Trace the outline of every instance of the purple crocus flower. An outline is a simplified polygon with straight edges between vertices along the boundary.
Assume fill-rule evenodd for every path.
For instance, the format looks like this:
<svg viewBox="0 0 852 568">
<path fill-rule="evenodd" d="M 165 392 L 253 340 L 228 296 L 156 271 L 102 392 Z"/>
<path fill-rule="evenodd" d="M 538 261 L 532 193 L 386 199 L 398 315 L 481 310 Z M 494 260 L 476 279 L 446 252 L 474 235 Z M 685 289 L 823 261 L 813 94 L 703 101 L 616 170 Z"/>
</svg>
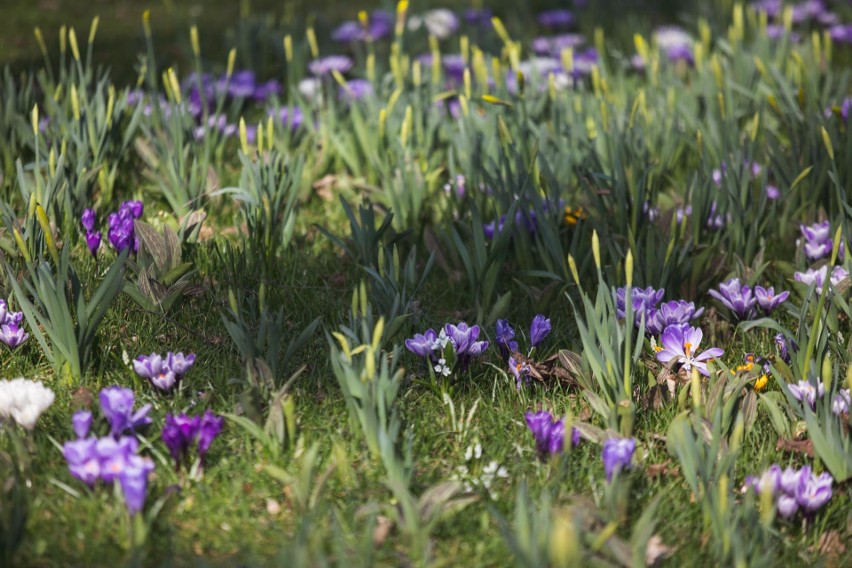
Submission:
<svg viewBox="0 0 852 568">
<path fill-rule="evenodd" d="M 275 109 L 271 109 L 267 112 L 269 116 L 277 117 L 281 124 L 285 126 L 289 126 L 292 132 L 298 130 L 304 122 L 304 114 L 300 107 L 283 107 L 277 110 Z"/>
<path fill-rule="evenodd" d="M 90 487 L 99 479 L 101 471 L 100 462 L 95 451 L 96 440 L 93 438 L 86 438 L 66 442 L 63 446 L 63 455 L 69 465 L 69 470 L 72 475 Z"/>
<path fill-rule="evenodd" d="M 15 349 L 28 339 L 29 335 L 25 332 L 23 328 L 16 324 L 11 322 L 0 326 L 0 342 L 5 343 L 10 349 Z"/>
<path fill-rule="evenodd" d="M 88 232 L 93 231 L 96 223 L 96 215 L 93 209 L 86 208 L 83 213 L 81 217 L 81 222 L 84 228 Z"/>
<path fill-rule="evenodd" d="M 800 225 L 801 232 L 805 240 L 804 247 L 806 257 L 811 261 L 818 260 L 830 256 L 833 246 L 830 224 L 829 220 L 808 226 L 806 225 Z"/>
<path fill-rule="evenodd" d="M 794 272 L 794 279 L 807 285 L 815 285 L 816 293 L 821 295 L 828 270 L 828 265 L 824 265 L 818 269 L 809 269 L 804 272 Z M 839 266 L 834 266 L 831 273 L 830 282 L 832 287 L 838 286 L 840 282 L 849 277 L 848 271 Z"/>
<path fill-rule="evenodd" d="M 89 411 L 83 410 L 74 413 L 72 420 L 73 429 L 78 439 L 82 439 L 88 437 L 93 419 L 93 414 Z"/>
<path fill-rule="evenodd" d="M 549 28 L 563 28 L 571 26 L 574 23 L 575 19 L 572 13 L 566 9 L 553 9 L 538 13 L 537 20 L 541 26 Z"/>
<path fill-rule="evenodd" d="M 706 376 L 710 374 L 707 368 L 707 362 L 723 355 L 724 351 L 719 348 L 711 348 L 699 354 L 698 347 L 703 337 L 702 329 L 681 325 L 673 325 L 666 328 L 661 337 L 662 347 L 658 347 L 656 358 L 660 361 L 667 364 L 681 363 L 684 369 L 689 372 L 692 367 L 696 367 L 700 372 Z"/>
<path fill-rule="evenodd" d="M 429 329 L 423 334 L 416 334 L 412 339 L 406 339 L 404 343 L 407 349 L 419 357 L 433 359 L 433 354 L 437 347 L 437 334 L 433 329 Z"/>
<path fill-rule="evenodd" d="M 134 252 L 138 250 L 138 242 L 135 235 L 134 224 L 134 220 L 139 219 L 143 212 L 143 205 L 141 201 L 125 201 L 120 206 L 118 212 L 110 214 L 108 218 L 109 229 L 107 235 L 109 242 L 119 253 L 127 249 L 131 250 Z"/>
<path fill-rule="evenodd" d="M 20 326 L 23 320 L 23 312 L 13 312 L 9 310 L 8 305 L 4 299 L 0 299 L 0 325 L 14 324 Z"/>
<path fill-rule="evenodd" d="M 139 458 L 123 470 L 119 477 L 119 479 L 126 507 L 131 515 L 139 513 L 143 509 L 147 494 L 147 483 L 149 474 L 153 471 L 154 467 L 153 462 L 146 459 L 133 456 Z"/>
<path fill-rule="evenodd" d="M 738 278 L 733 278 L 727 282 L 719 285 L 719 290 L 710 290 L 709 294 L 719 301 L 735 315 L 737 319 L 744 320 L 751 319 L 755 314 L 755 307 L 757 301 L 751 288 L 747 285 L 743 285 Z"/>
<path fill-rule="evenodd" d="M 839 43 L 849 44 L 852 43 L 852 24 L 839 24 L 830 27 L 829 31 L 832 41 Z"/>
<path fill-rule="evenodd" d="M 95 232 L 87 232 L 85 237 L 86 241 L 87 247 L 92 255 L 96 257 L 97 252 L 100 247 L 102 236 L 100 230 Z"/>
<path fill-rule="evenodd" d="M 765 288 L 759 286 L 755 286 L 754 291 L 754 295 L 758 305 L 767 315 L 773 311 L 790 296 L 787 290 L 776 295 L 773 287 Z"/>
<path fill-rule="evenodd" d="M 152 419 L 146 415 L 152 409 L 150 403 L 133 412 L 135 397 L 133 391 L 129 389 L 116 386 L 104 388 L 100 393 L 99 397 L 102 413 L 110 424 L 112 435 L 118 436 L 127 430 L 132 430 L 151 423 Z"/>
<path fill-rule="evenodd" d="M 683 300 L 668 301 L 660 305 L 659 309 L 648 309 L 646 312 L 645 332 L 649 334 L 655 336 L 659 335 L 668 327 L 672 325 L 680 325 L 687 324 L 692 320 L 701 316 L 704 311 L 703 307 L 696 310 L 694 303 Z"/>
<path fill-rule="evenodd" d="M 506 320 L 497 320 L 496 327 L 496 342 L 502 358 L 505 362 L 509 360 L 510 355 L 518 350 L 518 345 L 517 341 L 514 341 L 515 331 Z"/>
<path fill-rule="evenodd" d="M 490 26 L 493 12 L 490 8 L 484 7 L 482 8 L 469 8 L 464 10 L 463 15 L 464 21 L 469 25 Z"/>
<path fill-rule="evenodd" d="M 262 103 L 274 96 L 280 95 L 282 91 L 282 85 L 277 81 L 273 79 L 260 84 L 256 86 L 251 96 L 251 97 L 255 102 Z"/>
<path fill-rule="evenodd" d="M 199 425 L 198 442 L 198 450 L 199 456 L 203 459 L 213 441 L 220 433 L 224 425 L 224 418 L 217 416 L 207 409 L 200 419 Z"/>
<path fill-rule="evenodd" d="M 808 381 L 803 380 L 795 384 L 788 385 L 791 395 L 797 400 L 803 402 L 807 402 L 811 408 L 815 407 L 817 397 L 820 398 L 824 395 L 824 388 L 822 383 L 818 382 L 816 386 Z"/>
<path fill-rule="evenodd" d="M 785 361 L 789 365 L 791 362 L 791 357 L 788 348 L 787 340 L 782 333 L 778 333 L 775 337 L 775 343 L 778 348 L 781 359 Z M 792 342 L 792 349 L 794 352 L 797 348 L 795 342 Z"/>
<path fill-rule="evenodd" d="M 119 477 L 124 470 L 130 465 L 130 461 L 132 457 L 137 457 L 136 452 L 138 449 L 138 442 L 135 437 L 129 436 L 123 436 L 117 439 L 110 436 L 106 436 L 97 440 L 95 447 L 96 454 L 101 463 L 101 479 L 109 484 Z"/>
<path fill-rule="evenodd" d="M 350 70 L 353 65 L 352 59 L 344 55 L 331 55 L 315 59 L 308 64 L 308 69 L 314 76 L 321 76 L 331 74 L 334 70 L 342 74 Z"/>
<path fill-rule="evenodd" d="M 806 514 L 812 514 L 826 504 L 832 496 L 832 486 L 833 480 L 830 474 L 826 473 L 816 476 L 810 471 L 810 466 L 804 468 L 808 470 L 808 475 L 803 481 L 796 496 L 796 500 Z"/>
<path fill-rule="evenodd" d="M 528 365 L 525 363 L 519 362 L 511 355 L 508 360 L 509 369 L 516 381 L 516 390 L 520 390 L 523 378 L 524 380 L 528 371 Z"/>
<path fill-rule="evenodd" d="M 254 72 L 250 70 L 241 70 L 233 73 L 230 78 L 223 75 L 219 82 L 219 88 L 224 89 L 227 85 L 227 91 L 228 95 L 234 98 L 246 99 L 252 96 L 256 87 L 256 77 Z"/>
<path fill-rule="evenodd" d="M 446 334 L 453 346 L 457 357 L 457 365 L 460 370 L 465 370 L 472 358 L 480 355 L 488 346 L 489 341 L 476 341 L 480 333 L 480 328 L 478 325 L 470 326 L 463 322 L 456 325 L 450 324 L 446 324 L 445 329 Z"/>
<path fill-rule="evenodd" d="M 646 323 L 648 319 L 648 312 L 656 309 L 662 298 L 665 292 L 665 289 L 656 290 L 650 286 L 644 289 L 634 287 L 631 291 L 631 295 L 634 315 L 636 325 L 639 325 L 642 315 L 646 315 Z M 614 295 L 617 317 L 622 320 L 625 317 L 626 309 L 626 288 L 622 287 L 615 290 Z"/>
<path fill-rule="evenodd" d="M 183 378 L 186 373 L 192 366 L 195 360 L 195 354 L 185 356 L 180 352 L 176 353 L 168 352 L 165 358 L 155 353 L 147 356 L 141 355 L 134 359 L 133 364 L 135 372 L 141 377 L 146 378 L 157 388 L 166 392 L 171 391 Z"/>
<path fill-rule="evenodd" d="M 772 201 L 776 201 L 781 197 L 781 193 L 778 187 L 770 184 L 765 187 L 765 193 L 768 200 Z"/>
<path fill-rule="evenodd" d="M 606 477 L 609 483 L 612 479 L 613 475 L 617 472 L 630 467 L 632 458 L 636 445 L 636 440 L 633 438 L 609 438 L 603 443 L 602 452 L 602 458 L 604 465 Z"/>
<path fill-rule="evenodd" d="M 361 79 L 353 79 L 346 82 L 346 86 L 341 86 L 339 91 L 341 100 L 351 103 L 372 96 L 374 92 L 373 84 L 369 80 Z"/>
<path fill-rule="evenodd" d="M 838 416 L 849 413 L 849 409 L 852 404 L 852 397 L 850 394 L 850 389 L 840 389 L 838 392 L 832 402 L 832 412 Z"/>
<path fill-rule="evenodd" d="M 190 417 L 185 414 L 175 416 L 171 414 L 167 414 L 165 420 L 161 437 L 163 441 L 166 445 L 175 461 L 177 467 L 186 458 L 189 448 L 193 441 L 197 438 L 199 429 L 200 417 Z"/>
<path fill-rule="evenodd" d="M 525 420 L 534 437 L 539 457 L 543 459 L 562 452 L 564 447 L 564 419 L 555 420 L 551 413 L 547 411 L 540 411 L 535 413 L 525 413 Z M 575 446 L 579 444 L 579 432 L 576 428 L 572 428 L 572 445 Z"/>
<path fill-rule="evenodd" d="M 551 332 L 552 328 L 550 319 L 541 314 L 537 314 L 533 319 L 530 330 L 530 341 L 533 348 L 538 346 L 539 343 Z"/>
</svg>

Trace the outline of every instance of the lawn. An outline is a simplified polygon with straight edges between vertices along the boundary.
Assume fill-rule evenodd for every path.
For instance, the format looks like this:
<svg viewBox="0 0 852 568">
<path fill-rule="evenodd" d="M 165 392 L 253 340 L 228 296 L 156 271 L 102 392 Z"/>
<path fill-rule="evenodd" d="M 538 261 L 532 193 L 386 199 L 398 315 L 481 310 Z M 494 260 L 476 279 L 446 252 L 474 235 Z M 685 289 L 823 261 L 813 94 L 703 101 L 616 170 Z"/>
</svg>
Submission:
<svg viewBox="0 0 852 568">
<path fill-rule="evenodd" d="M 850 274 L 852 143 L 849 128 L 852 10 L 848 3 L 608 2 L 467 4 L 449 11 L 436 2 L 350 6 L 335 2 L 135 2 L 9 2 L 0 43 L 0 214 L 0 566 L 635 566 L 852 565 L 852 495 Z"/>
</svg>

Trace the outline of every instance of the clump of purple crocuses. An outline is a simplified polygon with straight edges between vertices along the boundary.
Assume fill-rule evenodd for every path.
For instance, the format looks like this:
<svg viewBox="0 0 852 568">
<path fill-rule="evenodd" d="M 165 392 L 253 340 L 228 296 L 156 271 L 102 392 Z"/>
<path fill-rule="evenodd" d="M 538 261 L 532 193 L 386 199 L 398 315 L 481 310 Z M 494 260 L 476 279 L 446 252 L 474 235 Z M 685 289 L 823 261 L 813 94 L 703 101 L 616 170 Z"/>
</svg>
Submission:
<svg viewBox="0 0 852 568">
<path fill-rule="evenodd" d="M 147 414 L 151 407 L 147 405 L 134 412 L 134 396 L 131 390 L 115 386 L 102 390 L 99 397 L 101 412 L 110 426 L 110 433 L 99 438 L 91 433 L 93 417 L 90 411 L 78 411 L 72 418 L 72 424 L 76 439 L 63 444 L 63 454 L 68 464 L 70 474 L 92 488 L 98 480 L 106 484 L 119 483 L 123 493 L 126 507 L 131 514 L 139 513 L 143 508 L 147 493 L 147 480 L 154 467 L 152 459 L 138 455 L 139 444 L 135 435 L 124 435 L 128 430 L 133 434 L 137 428 L 152 422 Z"/>
<path fill-rule="evenodd" d="M 806 258 L 810 261 L 816 261 L 830 256 L 833 250 L 833 237 L 830 223 L 828 220 L 810 225 L 800 225 L 800 230 L 804 239 L 804 250 Z M 839 257 L 843 257 L 844 247 L 842 240 L 838 252 Z"/>
<path fill-rule="evenodd" d="M 635 451 L 637 441 L 633 438 L 609 438 L 603 442 L 602 451 L 602 459 L 604 466 L 606 477 L 608 482 L 612 482 L 612 477 L 618 472 L 631 467 L 632 457 Z"/>
<path fill-rule="evenodd" d="M 125 201 L 120 206 L 117 212 L 110 214 L 108 218 L 108 223 L 109 227 L 107 235 L 110 243 L 116 251 L 120 253 L 128 249 L 135 253 L 138 249 L 138 241 L 135 234 L 134 221 L 141 218 L 144 207 L 142 201 Z"/>
<path fill-rule="evenodd" d="M 822 293 L 828 271 L 828 265 L 824 265 L 818 269 L 811 268 L 804 272 L 794 272 L 794 279 L 803 283 L 808 286 L 815 285 L 815 289 L 818 295 Z M 844 280 L 849 277 L 849 272 L 845 269 L 839 266 L 833 266 L 829 280 L 831 287 L 836 287 Z"/>
<path fill-rule="evenodd" d="M 724 352 L 721 348 L 711 348 L 699 353 L 698 348 L 703 338 L 703 333 L 701 329 L 684 325 L 673 325 L 666 328 L 661 337 L 661 345 L 657 347 L 656 358 L 663 363 L 671 365 L 679 362 L 688 373 L 695 366 L 704 376 L 709 376 L 709 371 L 706 364 L 713 359 L 722 356 Z"/>
<path fill-rule="evenodd" d="M 518 343 L 514 340 L 515 336 L 515 329 L 505 320 L 498 320 L 496 324 L 496 340 L 497 346 L 504 361 L 508 361 L 512 353 L 518 352 Z M 530 353 L 549 335 L 552 330 L 551 320 L 542 314 L 538 314 L 533 319 L 531 323 L 529 336 L 530 344 Z"/>
<path fill-rule="evenodd" d="M 655 289 L 651 287 L 645 288 L 631 288 L 631 295 L 634 320 L 634 324 L 638 329 L 644 317 L 646 334 L 655 336 L 661 334 L 667 327 L 672 325 L 687 324 L 703 314 L 705 308 L 696 308 L 694 303 L 683 300 L 676 300 L 660 303 L 666 289 Z M 617 317 L 624 320 L 626 312 L 626 287 L 620 287 L 615 290 L 614 295 Z"/>
<path fill-rule="evenodd" d="M 428 365 L 438 374 L 448 376 L 454 371 L 465 371 L 473 359 L 481 355 L 489 345 L 489 341 L 477 341 L 481 330 L 478 325 L 468 326 L 464 321 L 457 324 L 446 324 L 438 334 L 432 329 L 427 330 L 424 334 L 417 334 L 412 338 L 406 340 L 405 345 L 407 349 L 416 355 L 426 360 Z M 451 366 L 447 361 L 448 354 L 446 349 L 447 345 L 452 346 L 452 353 L 455 358 L 455 363 Z"/>
<path fill-rule="evenodd" d="M 224 426 L 224 419 L 207 410 L 202 416 L 189 416 L 185 414 L 173 415 L 167 413 L 162 432 L 162 439 L 168 448 L 175 462 L 176 470 L 184 463 L 189 464 L 189 453 L 194 444 L 196 448 L 199 460 L 201 464 L 214 439 L 218 436 Z"/>
<path fill-rule="evenodd" d="M 0 299 L 0 341 L 6 345 L 11 349 L 15 349 L 28 339 L 29 335 L 24 330 L 22 326 L 23 312 L 15 312 L 9 311 L 8 306 L 5 300 Z"/>
<path fill-rule="evenodd" d="M 134 371 L 141 377 L 148 379 L 152 385 L 164 392 L 171 392 L 193 365 L 196 357 L 194 353 L 186 356 L 181 352 L 175 353 L 169 351 L 165 357 L 155 353 L 148 355 L 139 355 L 133 362 Z"/>
<path fill-rule="evenodd" d="M 538 454 L 542 460 L 563 452 L 565 439 L 565 429 L 564 418 L 557 419 L 548 411 L 543 411 L 525 413 L 525 420 L 534 437 Z M 573 447 L 578 446 L 580 439 L 580 431 L 572 426 L 571 443 Z"/>
<path fill-rule="evenodd" d="M 759 477 L 747 477 L 744 490 L 752 488 L 759 494 L 768 491 L 773 495 L 776 508 L 779 514 L 786 519 L 792 518 L 799 510 L 807 516 L 812 516 L 831 499 L 833 479 L 829 473 L 823 473 L 818 476 L 813 473 L 810 466 L 805 466 L 797 470 L 790 467 L 782 471 L 779 465 L 772 465 Z"/>
</svg>

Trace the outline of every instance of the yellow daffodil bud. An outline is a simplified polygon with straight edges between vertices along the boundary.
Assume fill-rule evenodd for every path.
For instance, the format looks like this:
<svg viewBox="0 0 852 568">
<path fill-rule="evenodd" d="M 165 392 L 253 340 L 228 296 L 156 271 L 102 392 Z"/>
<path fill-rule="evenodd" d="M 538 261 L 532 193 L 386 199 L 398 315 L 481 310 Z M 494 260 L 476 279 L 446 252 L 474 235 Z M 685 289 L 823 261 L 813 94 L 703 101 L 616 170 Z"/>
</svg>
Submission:
<svg viewBox="0 0 852 568">
<path fill-rule="evenodd" d="M 288 64 L 292 62 L 293 58 L 293 50 L 292 37 L 290 34 L 286 34 L 283 39 L 283 44 L 285 56 L 285 60 Z"/>
<path fill-rule="evenodd" d="M 91 45 L 94 43 L 99 23 L 99 17 L 97 14 L 93 19 L 90 27 L 90 31 L 88 39 L 88 44 Z"/>
<path fill-rule="evenodd" d="M 312 57 L 316 59 L 319 55 L 319 50 L 316 35 L 313 27 L 308 27 L 306 31 L 306 37 Z"/>
<path fill-rule="evenodd" d="M 602 266 L 601 261 L 600 246 L 599 237 L 596 230 L 593 230 L 592 238 L 591 242 L 593 255 L 596 268 L 600 270 Z"/>
<path fill-rule="evenodd" d="M 190 29 L 191 48 L 196 58 L 200 57 L 200 41 L 199 36 L 198 29 L 196 25 L 192 25 Z"/>
<path fill-rule="evenodd" d="M 71 27 L 68 35 L 69 43 L 71 49 L 72 55 L 75 61 L 80 61 L 80 55 L 78 47 L 75 29 Z"/>
<path fill-rule="evenodd" d="M 825 146 L 829 156 L 832 161 L 834 161 L 834 151 L 832 142 L 830 136 L 826 130 L 825 127 L 821 127 L 821 135 Z"/>
</svg>

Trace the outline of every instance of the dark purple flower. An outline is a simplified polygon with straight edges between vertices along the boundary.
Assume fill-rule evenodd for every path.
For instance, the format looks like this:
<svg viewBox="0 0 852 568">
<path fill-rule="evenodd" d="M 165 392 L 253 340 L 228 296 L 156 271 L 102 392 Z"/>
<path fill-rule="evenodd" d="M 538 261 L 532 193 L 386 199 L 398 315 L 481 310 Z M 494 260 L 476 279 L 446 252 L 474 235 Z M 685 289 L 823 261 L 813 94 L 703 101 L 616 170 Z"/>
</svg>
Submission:
<svg viewBox="0 0 852 568">
<path fill-rule="evenodd" d="M 778 348 L 781 359 L 785 361 L 789 365 L 791 362 L 791 358 L 790 354 L 788 350 L 787 340 L 782 333 L 778 333 L 775 337 L 775 343 Z M 794 352 L 797 348 L 794 341 L 792 345 Z"/>
<path fill-rule="evenodd" d="M 574 23 L 575 19 L 572 13 L 566 9 L 553 9 L 538 13 L 537 20 L 541 26 L 549 28 L 563 28 L 571 26 Z"/>
<path fill-rule="evenodd" d="M 118 212 L 110 214 L 108 218 L 108 223 L 109 227 L 107 235 L 109 242 L 119 253 L 127 249 L 134 251 L 138 250 L 138 242 L 135 235 L 134 220 L 138 219 L 142 216 L 143 210 L 143 205 L 141 201 L 125 201 L 120 206 Z"/>
<path fill-rule="evenodd" d="M 15 349 L 28 339 L 29 335 L 25 332 L 23 328 L 14 323 L 8 323 L 0 326 L 0 342 L 5 343 L 10 349 Z"/>
<path fill-rule="evenodd" d="M 83 410 L 74 413 L 72 420 L 73 429 L 78 439 L 86 438 L 89 434 L 94 415 L 89 411 Z"/>
<path fill-rule="evenodd" d="M 530 338 L 531 346 L 535 347 L 550 333 L 552 328 L 550 319 L 541 314 L 537 314 L 533 319 L 530 330 Z"/>
<path fill-rule="evenodd" d="M 463 13 L 463 18 L 466 23 L 470 25 L 491 26 L 491 21 L 493 14 L 492 9 L 485 7 L 481 8 L 468 8 Z"/>
<path fill-rule="evenodd" d="M 630 467 L 636 444 L 635 438 L 609 438 L 603 443 L 602 452 L 602 458 L 604 465 L 607 481 L 611 481 L 613 475 L 617 472 Z"/>
<path fill-rule="evenodd" d="M 509 360 L 510 355 L 518 350 L 518 345 L 517 341 L 514 341 L 515 331 L 506 320 L 497 320 L 496 327 L 496 342 L 502 358 L 505 362 Z"/>
<path fill-rule="evenodd" d="M 429 329 L 423 334 L 416 334 L 412 339 L 406 339 L 404 343 L 407 349 L 419 357 L 424 358 L 431 358 L 435 350 L 439 347 L 437 344 L 437 334 L 433 329 Z"/>
<path fill-rule="evenodd" d="M 755 314 L 755 307 L 757 301 L 751 288 L 747 285 L 743 285 L 738 278 L 733 278 L 727 282 L 720 284 L 719 290 L 710 290 L 709 294 L 720 302 L 734 314 L 737 319 L 742 320 L 747 320 L 753 318 Z"/>
<path fill-rule="evenodd" d="M 104 388 L 100 393 L 99 397 L 102 413 L 110 424 L 112 435 L 118 436 L 127 430 L 134 430 L 144 425 L 150 424 L 152 420 L 147 415 L 151 408 L 150 404 L 143 406 L 134 413 L 133 409 L 135 398 L 133 391 L 129 389 L 116 386 Z"/>
<path fill-rule="evenodd" d="M 198 437 L 198 450 L 199 456 L 203 459 L 213 441 L 220 433 L 224 425 L 224 418 L 217 416 L 209 410 L 206 410 L 204 414 L 200 419 Z"/>
<path fill-rule="evenodd" d="M 256 77 L 254 72 L 250 70 L 242 70 L 233 73 L 230 77 L 224 76 L 220 79 L 220 83 L 219 87 L 224 88 L 227 84 L 227 89 L 228 95 L 234 98 L 239 98 L 244 99 L 252 97 L 256 88 Z"/>
<path fill-rule="evenodd" d="M 773 286 L 766 289 L 760 286 L 756 286 L 754 289 L 754 295 L 760 308 L 767 314 L 771 313 L 774 310 L 789 297 L 789 293 L 787 290 L 776 295 Z"/>
<path fill-rule="evenodd" d="M 85 237 L 87 246 L 93 256 L 96 256 L 102 240 L 101 231 L 95 232 L 87 232 Z"/>
<path fill-rule="evenodd" d="M 271 97 L 280 95 L 282 91 L 282 86 L 278 81 L 273 79 L 265 82 L 256 86 L 251 96 L 251 97 L 255 102 L 262 103 Z"/>
<path fill-rule="evenodd" d="M 81 217 L 81 222 L 84 228 L 88 232 L 93 231 L 96 223 L 96 215 L 93 209 L 88 208 L 84 210 L 84 211 Z"/>
<path fill-rule="evenodd" d="M 564 419 L 555 420 L 549 411 L 540 411 L 535 413 L 525 413 L 525 419 L 528 426 L 534 437 L 538 454 L 541 459 L 545 459 L 551 456 L 562 452 L 564 447 Z M 572 433 L 572 442 L 574 437 Z"/>
<path fill-rule="evenodd" d="M 684 325 L 672 325 L 665 329 L 661 337 L 661 345 L 657 349 L 656 358 L 660 361 L 667 364 L 681 363 L 684 368 L 688 373 L 693 366 L 706 376 L 710 376 L 707 367 L 707 362 L 723 355 L 724 351 L 719 348 L 711 348 L 699 354 L 698 347 L 703 337 L 703 331 L 699 328 L 695 328 Z"/>
<path fill-rule="evenodd" d="M 161 437 L 168 448 L 178 467 L 182 460 L 186 459 L 190 445 L 195 441 L 198 435 L 200 422 L 200 417 L 190 417 L 185 414 L 181 414 L 177 416 L 171 414 L 167 414 L 164 424 Z"/>
</svg>

